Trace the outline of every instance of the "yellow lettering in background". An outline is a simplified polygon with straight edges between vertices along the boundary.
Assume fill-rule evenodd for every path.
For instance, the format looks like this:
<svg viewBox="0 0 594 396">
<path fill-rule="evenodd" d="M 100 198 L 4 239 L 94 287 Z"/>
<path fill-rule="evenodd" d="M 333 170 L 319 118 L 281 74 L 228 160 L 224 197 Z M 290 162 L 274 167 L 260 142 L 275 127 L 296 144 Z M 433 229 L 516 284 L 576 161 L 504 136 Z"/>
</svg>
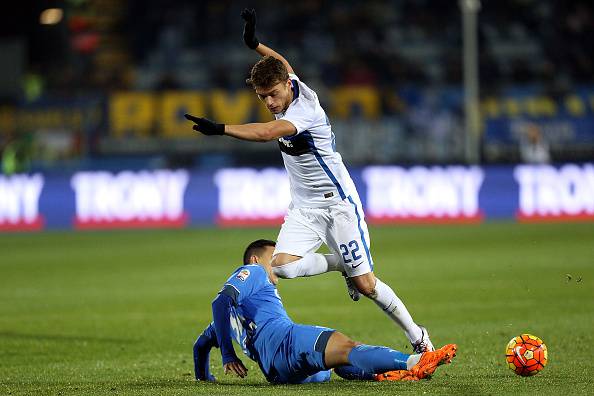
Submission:
<svg viewBox="0 0 594 396">
<path fill-rule="evenodd" d="M 483 101 L 481 105 L 482 112 L 483 118 L 497 118 L 501 116 L 501 110 L 498 99 L 490 97 Z"/>
<path fill-rule="evenodd" d="M 203 95 L 194 92 L 172 91 L 163 94 L 160 109 L 160 113 L 161 133 L 168 137 L 196 137 L 197 135 L 192 128 L 193 124 L 184 118 L 182 114 L 187 113 L 198 116 L 204 116 L 205 112 L 205 107 Z"/>
<path fill-rule="evenodd" d="M 14 108 L 3 108 L 0 112 L 0 133 L 10 130 L 29 131 L 55 129 L 79 129 L 83 128 L 83 121 L 85 121 L 83 113 L 80 109 L 54 108 L 30 109 L 18 110 Z"/>
<path fill-rule="evenodd" d="M 529 97 L 524 99 L 525 107 L 525 111 L 529 116 L 533 117 L 537 117 L 540 115 L 540 111 L 539 102 L 537 97 Z"/>
<path fill-rule="evenodd" d="M 576 95 L 569 95 L 565 97 L 565 105 L 570 115 L 577 117 L 583 117 L 585 113 L 586 109 L 584 103 L 580 97 Z"/>
<path fill-rule="evenodd" d="M 359 107 L 363 116 L 367 118 L 378 118 L 380 111 L 380 98 L 377 90 L 372 87 L 344 87 L 335 89 L 332 95 L 333 103 L 332 110 L 332 114 L 344 118 L 349 117 L 355 107 Z"/>
<path fill-rule="evenodd" d="M 503 110 L 506 116 L 510 118 L 514 118 L 519 116 L 521 113 L 521 109 L 520 104 L 518 100 L 513 98 L 506 98 L 502 100 L 502 102 Z"/>
<path fill-rule="evenodd" d="M 83 113 L 80 109 L 76 109 L 70 116 L 70 121 L 72 125 L 76 125 L 79 127 L 77 128 L 82 128 L 83 118 L 84 120 Z"/>
<path fill-rule="evenodd" d="M 39 116 L 39 121 L 36 122 L 40 125 L 45 125 L 49 127 L 55 127 L 61 125 L 63 125 L 62 120 L 61 114 L 59 110 L 53 110 L 53 109 L 46 112 L 43 111 L 36 114 Z"/>
<path fill-rule="evenodd" d="M 554 101 L 550 97 L 540 96 L 536 96 L 534 97 L 530 97 L 523 99 L 525 109 L 524 110 L 526 114 L 532 117 L 551 117 L 557 115 L 557 107 Z"/>
<path fill-rule="evenodd" d="M 257 118 L 258 122 L 268 122 L 274 120 L 274 116 L 272 114 L 267 108 L 264 103 L 260 100 L 258 98 L 254 93 L 252 101 L 254 107 L 255 106 L 257 113 Z"/>
<path fill-rule="evenodd" d="M 557 115 L 558 111 L 557 105 L 554 100 L 550 97 L 547 97 L 543 96 L 538 98 L 539 108 L 543 114 L 543 115 L 552 117 Z"/>
<path fill-rule="evenodd" d="M 16 124 L 15 117 L 16 109 L 13 107 L 3 106 L 5 107 L 0 107 L 0 134 L 6 134 L 11 131 L 14 131 Z"/>
<path fill-rule="evenodd" d="M 218 122 L 228 124 L 241 124 L 245 123 L 249 120 L 253 102 L 252 96 L 255 95 L 246 90 L 238 91 L 234 95 L 222 90 L 216 90 L 211 93 L 212 114 L 215 121 Z"/>
<path fill-rule="evenodd" d="M 131 135 L 136 136 L 148 136 L 153 126 L 155 103 L 154 97 L 150 94 L 146 93 L 132 92 L 122 92 L 111 95 L 109 102 L 109 117 L 111 133 L 115 136 L 119 137 Z"/>
</svg>

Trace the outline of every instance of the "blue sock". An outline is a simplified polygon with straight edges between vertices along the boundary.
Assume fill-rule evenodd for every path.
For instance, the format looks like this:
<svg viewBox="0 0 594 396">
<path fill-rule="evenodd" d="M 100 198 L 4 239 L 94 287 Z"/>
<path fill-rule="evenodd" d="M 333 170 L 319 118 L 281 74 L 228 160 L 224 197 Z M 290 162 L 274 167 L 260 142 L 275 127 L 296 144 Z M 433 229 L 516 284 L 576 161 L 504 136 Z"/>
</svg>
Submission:
<svg viewBox="0 0 594 396">
<path fill-rule="evenodd" d="M 358 345 L 351 350 L 348 357 L 351 364 L 356 367 L 367 373 L 380 373 L 395 370 L 407 370 L 407 360 L 410 355 L 382 346 Z"/>
<path fill-rule="evenodd" d="M 337 375 L 345 379 L 350 380 L 373 380 L 373 374 L 366 372 L 359 368 L 352 365 L 347 365 L 341 366 L 335 368 L 334 370 Z"/>
</svg>

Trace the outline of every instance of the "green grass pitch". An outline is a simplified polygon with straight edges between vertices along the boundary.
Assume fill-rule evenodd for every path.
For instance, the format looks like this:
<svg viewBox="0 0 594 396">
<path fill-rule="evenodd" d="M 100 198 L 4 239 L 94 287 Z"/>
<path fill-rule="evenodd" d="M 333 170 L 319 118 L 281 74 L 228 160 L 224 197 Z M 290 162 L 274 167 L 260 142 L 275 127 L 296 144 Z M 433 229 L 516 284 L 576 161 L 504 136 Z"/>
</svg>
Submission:
<svg viewBox="0 0 594 396">
<path fill-rule="evenodd" d="M 195 338 L 210 321 L 210 303 L 226 278 L 239 264 L 244 246 L 254 238 L 276 238 L 277 229 L 139 231 L 21 234 L 0 235 L 0 394 L 65 395 L 196 395 L 309 394 L 326 395 L 459 394 L 478 395 L 509 394 L 592 394 L 594 390 L 594 224 L 538 224 L 490 223 L 477 226 L 418 226 L 370 228 L 376 274 L 395 289 L 417 321 L 429 327 L 434 344 L 457 343 L 460 350 L 452 365 L 440 367 L 431 380 L 414 383 L 383 383 L 344 381 L 333 376 L 331 383 L 288 386 L 267 385 L 256 364 L 243 357 L 250 373 L 244 381 L 223 374 L 217 349 L 211 354 L 213 371 L 219 382 L 215 384 L 194 382 L 192 371 L 192 346 Z M 280 281 L 279 290 L 290 316 L 297 322 L 333 327 L 361 342 L 386 345 L 410 352 L 404 335 L 369 301 L 350 302 L 341 276 L 335 273 L 312 278 Z M 549 363 L 542 373 L 530 378 L 517 377 L 505 365 L 504 350 L 508 339 L 525 331 L 541 337 L 549 348 Z"/>
</svg>

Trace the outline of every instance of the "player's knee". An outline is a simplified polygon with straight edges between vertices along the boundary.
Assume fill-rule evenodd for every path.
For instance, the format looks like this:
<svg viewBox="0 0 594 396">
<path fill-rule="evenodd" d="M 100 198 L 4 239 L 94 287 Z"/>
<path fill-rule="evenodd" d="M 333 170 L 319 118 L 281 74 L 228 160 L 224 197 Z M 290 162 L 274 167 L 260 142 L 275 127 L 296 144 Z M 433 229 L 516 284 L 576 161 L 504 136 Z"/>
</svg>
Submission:
<svg viewBox="0 0 594 396">
<path fill-rule="evenodd" d="M 282 253 L 279 253 L 272 258 L 271 264 L 274 275 L 280 278 L 285 279 L 292 279 L 300 276 L 299 271 L 299 266 L 293 263 L 301 258 L 300 257 Z"/>
<path fill-rule="evenodd" d="M 291 279 L 295 278 L 299 276 L 298 271 L 298 266 L 291 263 L 287 263 L 287 264 L 275 266 L 271 268 L 273 272 L 277 277 L 284 279 Z"/>
<path fill-rule="evenodd" d="M 325 351 L 325 363 L 327 367 L 334 367 L 346 364 L 349 364 L 349 355 L 353 348 L 359 344 L 343 334 L 335 331 L 330 338 Z"/>
<path fill-rule="evenodd" d="M 360 343 L 352 340 L 353 339 L 348 339 L 344 344 L 344 348 L 346 349 L 347 353 L 351 351 L 355 346 L 360 345 Z"/>
<path fill-rule="evenodd" d="M 287 254 L 283 253 L 279 253 L 279 254 L 274 255 L 271 261 L 271 265 L 274 269 L 274 267 L 286 265 L 301 258 L 302 257 Z"/>
</svg>

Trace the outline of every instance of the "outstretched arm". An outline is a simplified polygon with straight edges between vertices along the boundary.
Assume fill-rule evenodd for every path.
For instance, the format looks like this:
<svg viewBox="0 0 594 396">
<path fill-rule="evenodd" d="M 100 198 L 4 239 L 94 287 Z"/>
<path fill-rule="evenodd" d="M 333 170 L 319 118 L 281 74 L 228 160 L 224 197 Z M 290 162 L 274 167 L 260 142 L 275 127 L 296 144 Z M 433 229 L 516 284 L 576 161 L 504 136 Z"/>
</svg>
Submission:
<svg viewBox="0 0 594 396">
<path fill-rule="evenodd" d="M 193 129 L 206 135 L 228 135 L 243 140 L 265 142 L 277 139 L 282 137 L 294 135 L 297 131 L 296 127 L 292 123 L 285 120 L 276 120 L 264 123 L 254 123 L 238 125 L 227 125 L 214 122 L 208 119 L 185 114 L 185 118 L 195 123 Z M 287 69 L 288 73 L 294 73 L 294 70 L 285 58 L 274 50 L 259 42 L 255 35 L 256 17 L 256 13 L 254 9 L 246 9 L 240 14 L 245 21 L 243 35 L 244 41 L 249 48 L 254 50 L 259 54 L 263 56 L 271 56 L 281 61 Z"/>
<path fill-rule="evenodd" d="M 265 123 L 254 123 L 239 125 L 225 125 L 225 134 L 240 139 L 254 141 L 265 142 L 277 139 L 281 137 L 292 135 L 296 133 L 296 129 L 293 124 L 285 120 L 276 120 Z"/>
<path fill-rule="evenodd" d="M 238 125 L 233 125 L 219 124 L 205 118 L 196 117 L 185 113 L 185 118 L 195 123 L 193 129 L 206 135 L 228 135 L 243 140 L 263 142 L 270 141 L 278 138 L 295 134 L 297 131 L 295 127 L 291 122 L 284 120 L 276 120 L 264 123 L 253 123 Z"/>
<path fill-rule="evenodd" d="M 288 73 L 294 74 L 294 70 L 285 58 L 277 52 L 261 43 L 259 41 L 255 35 L 256 19 L 256 13 L 254 9 L 247 9 L 247 8 L 242 11 L 241 16 L 245 20 L 243 35 L 244 41 L 249 48 L 254 50 L 262 56 L 271 56 L 281 61 L 287 69 Z"/>
</svg>

